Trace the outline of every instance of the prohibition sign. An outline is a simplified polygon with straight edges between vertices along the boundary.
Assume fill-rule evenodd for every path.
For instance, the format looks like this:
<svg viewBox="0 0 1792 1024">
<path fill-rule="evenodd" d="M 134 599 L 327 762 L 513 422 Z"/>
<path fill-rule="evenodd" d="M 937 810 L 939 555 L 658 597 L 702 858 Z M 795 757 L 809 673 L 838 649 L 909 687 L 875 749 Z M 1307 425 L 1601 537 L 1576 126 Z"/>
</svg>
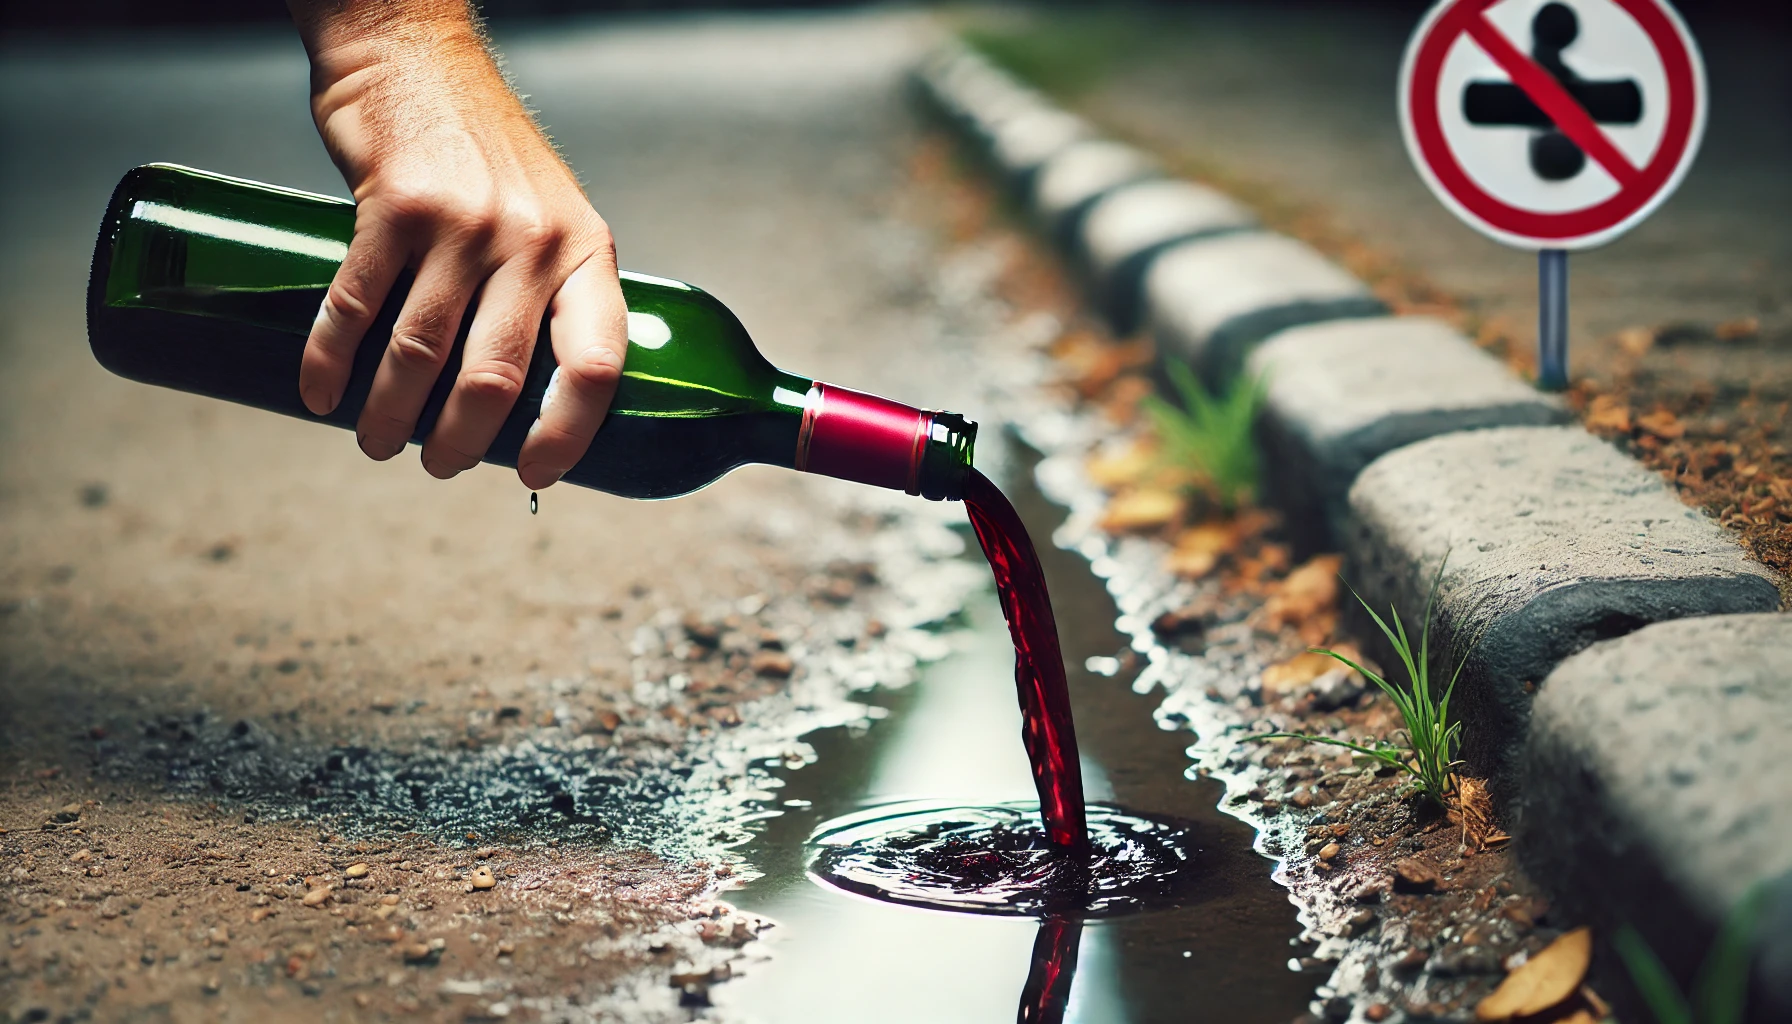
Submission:
<svg viewBox="0 0 1792 1024">
<path fill-rule="evenodd" d="M 1400 75 L 1399 112 L 1408 151 L 1427 184 L 1445 205 L 1471 226 L 1498 241 L 1523 249 L 1586 249 L 1608 242 L 1645 218 L 1669 196 L 1687 172 L 1702 136 L 1706 111 L 1704 71 L 1694 42 L 1676 13 L 1662 0 L 1575 0 L 1547 5 L 1521 0 L 1443 0 L 1428 12 L 1409 44 Z M 1585 156 L 1584 179 L 1573 190 L 1534 178 L 1520 182 L 1511 164 L 1493 165 L 1466 150 L 1460 75 L 1446 69 L 1466 58 L 1483 65 L 1488 59 L 1539 115 L 1537 126 L 1562 135 Z M 1561 54 L 1554 73 L 1516 41 L 1525 37 L 1510 31 L 1543 6 L 1566 7 L 1604 35 L 1597 41 L 1622 53 L 1616 63 L 1646 85 L 1638 92 L 1637 108 L 1647 114 L 1646 150 L 1640 154 L 1634 137 L 1621 146 L 1610 124 L 1600 122 L 1560 79 L 1563 58 L 1572 66 L 1578 46 Z M 1562 209 L 1559 196 L 1574 194 L 1586 200 Z"/>
</svg>

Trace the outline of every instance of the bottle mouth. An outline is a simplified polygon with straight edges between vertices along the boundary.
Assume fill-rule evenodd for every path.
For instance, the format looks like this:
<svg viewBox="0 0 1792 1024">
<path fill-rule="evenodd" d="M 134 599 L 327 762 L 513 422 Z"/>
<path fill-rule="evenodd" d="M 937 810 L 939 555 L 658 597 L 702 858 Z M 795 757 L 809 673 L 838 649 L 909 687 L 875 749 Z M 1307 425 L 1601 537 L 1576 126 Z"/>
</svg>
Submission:
<svg viewBox="0 0 1792 1024">
<path fill-rule="evenodd" d="M 930 413 L 926 441 L 917 460 L 917 488 L 909 493 L 918 493 L 929 500 L 962 500 L 973 463 L 977 424 L 956 413 L 938 411 Z"/>
<path fill-rule="evenodd" d="M 933 500 L 962 500 L 971 466 L 977 425 L 954 413 L 922 410 L 835 385 L 815 382 L 806 398 L 794 461 L 795 469 L 902 491 Z"/>
</svg>

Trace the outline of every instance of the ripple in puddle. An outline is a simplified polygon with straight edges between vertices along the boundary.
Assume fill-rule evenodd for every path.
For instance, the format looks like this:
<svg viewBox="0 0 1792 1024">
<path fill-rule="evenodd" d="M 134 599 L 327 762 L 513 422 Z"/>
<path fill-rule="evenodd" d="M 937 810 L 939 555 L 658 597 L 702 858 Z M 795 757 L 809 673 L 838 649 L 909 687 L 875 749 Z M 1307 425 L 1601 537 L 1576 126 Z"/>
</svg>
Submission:
<svg viewBox="0 0 1792 1024">
<path fill-rule="evenodd" d="M 1050 845 L 1036 804 L 947 805 L 913 801 L 879 806 L 823 824 L 811 838 L 810 878 L 846 892 L 888 902 L 950 911 L 1011 916 L 1096 918 L 1117 916 L 1176 906 L 1197 879 L 1197 849 L 1192 825 L 1174 819 L 1146 817 L 1104 804 L 1087 805 L 1090 857 L 1081 865 Z"/>
</svg>

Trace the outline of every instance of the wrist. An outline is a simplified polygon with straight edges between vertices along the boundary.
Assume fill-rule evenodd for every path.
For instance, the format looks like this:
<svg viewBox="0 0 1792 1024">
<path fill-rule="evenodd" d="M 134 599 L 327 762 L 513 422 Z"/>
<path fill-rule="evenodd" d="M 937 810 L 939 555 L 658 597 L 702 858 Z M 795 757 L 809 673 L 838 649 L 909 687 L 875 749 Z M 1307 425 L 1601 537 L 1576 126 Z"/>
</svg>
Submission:
<svg viewBox="0 0 1792 1024">
<path fill-rule="evenodd" d="M 315 98 L 346 87 L 356 94 L 367 84 L 420 77 L 487 75 L 501 80 L 479 26 L 465 0 L 351 0 L 344 2 L 289 1 L 312 67 L 312 91 Z"/>
</svg>

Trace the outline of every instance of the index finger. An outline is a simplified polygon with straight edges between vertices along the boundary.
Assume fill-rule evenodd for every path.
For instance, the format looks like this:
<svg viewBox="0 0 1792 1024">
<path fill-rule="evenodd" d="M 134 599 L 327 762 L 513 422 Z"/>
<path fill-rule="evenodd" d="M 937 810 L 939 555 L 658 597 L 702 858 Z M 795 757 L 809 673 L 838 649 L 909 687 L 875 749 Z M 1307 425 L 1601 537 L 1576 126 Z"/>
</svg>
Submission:
<svg viewBox="0 0 1792 1024">
<path fill-rule="evenodd" d="M 333 278 L 307 340 L 300 367 L 299 388 L 303 402 L 312 413 L 323 416 L 336 408 L 345 392 L 358 346 L 379 312 L 408 257 L 407 248 L 396 229 L 365 207 L 357 211 L 355 230 L 347 254 Z"/>
<path fill-rule="evenodd" d="M 628 344 L 626 309 L 614 261 L 599 254 L 591 257 L 568 277 L 554 299 L 550 324 L 551 343 L 558 365 L 551 379 L 535 424 L 531 428 L 518 455 L 518 474 L 525 485 L 538 490 L 553 484 L 584 456 L 607 413 L 621 378 Z"/>
</svg>

